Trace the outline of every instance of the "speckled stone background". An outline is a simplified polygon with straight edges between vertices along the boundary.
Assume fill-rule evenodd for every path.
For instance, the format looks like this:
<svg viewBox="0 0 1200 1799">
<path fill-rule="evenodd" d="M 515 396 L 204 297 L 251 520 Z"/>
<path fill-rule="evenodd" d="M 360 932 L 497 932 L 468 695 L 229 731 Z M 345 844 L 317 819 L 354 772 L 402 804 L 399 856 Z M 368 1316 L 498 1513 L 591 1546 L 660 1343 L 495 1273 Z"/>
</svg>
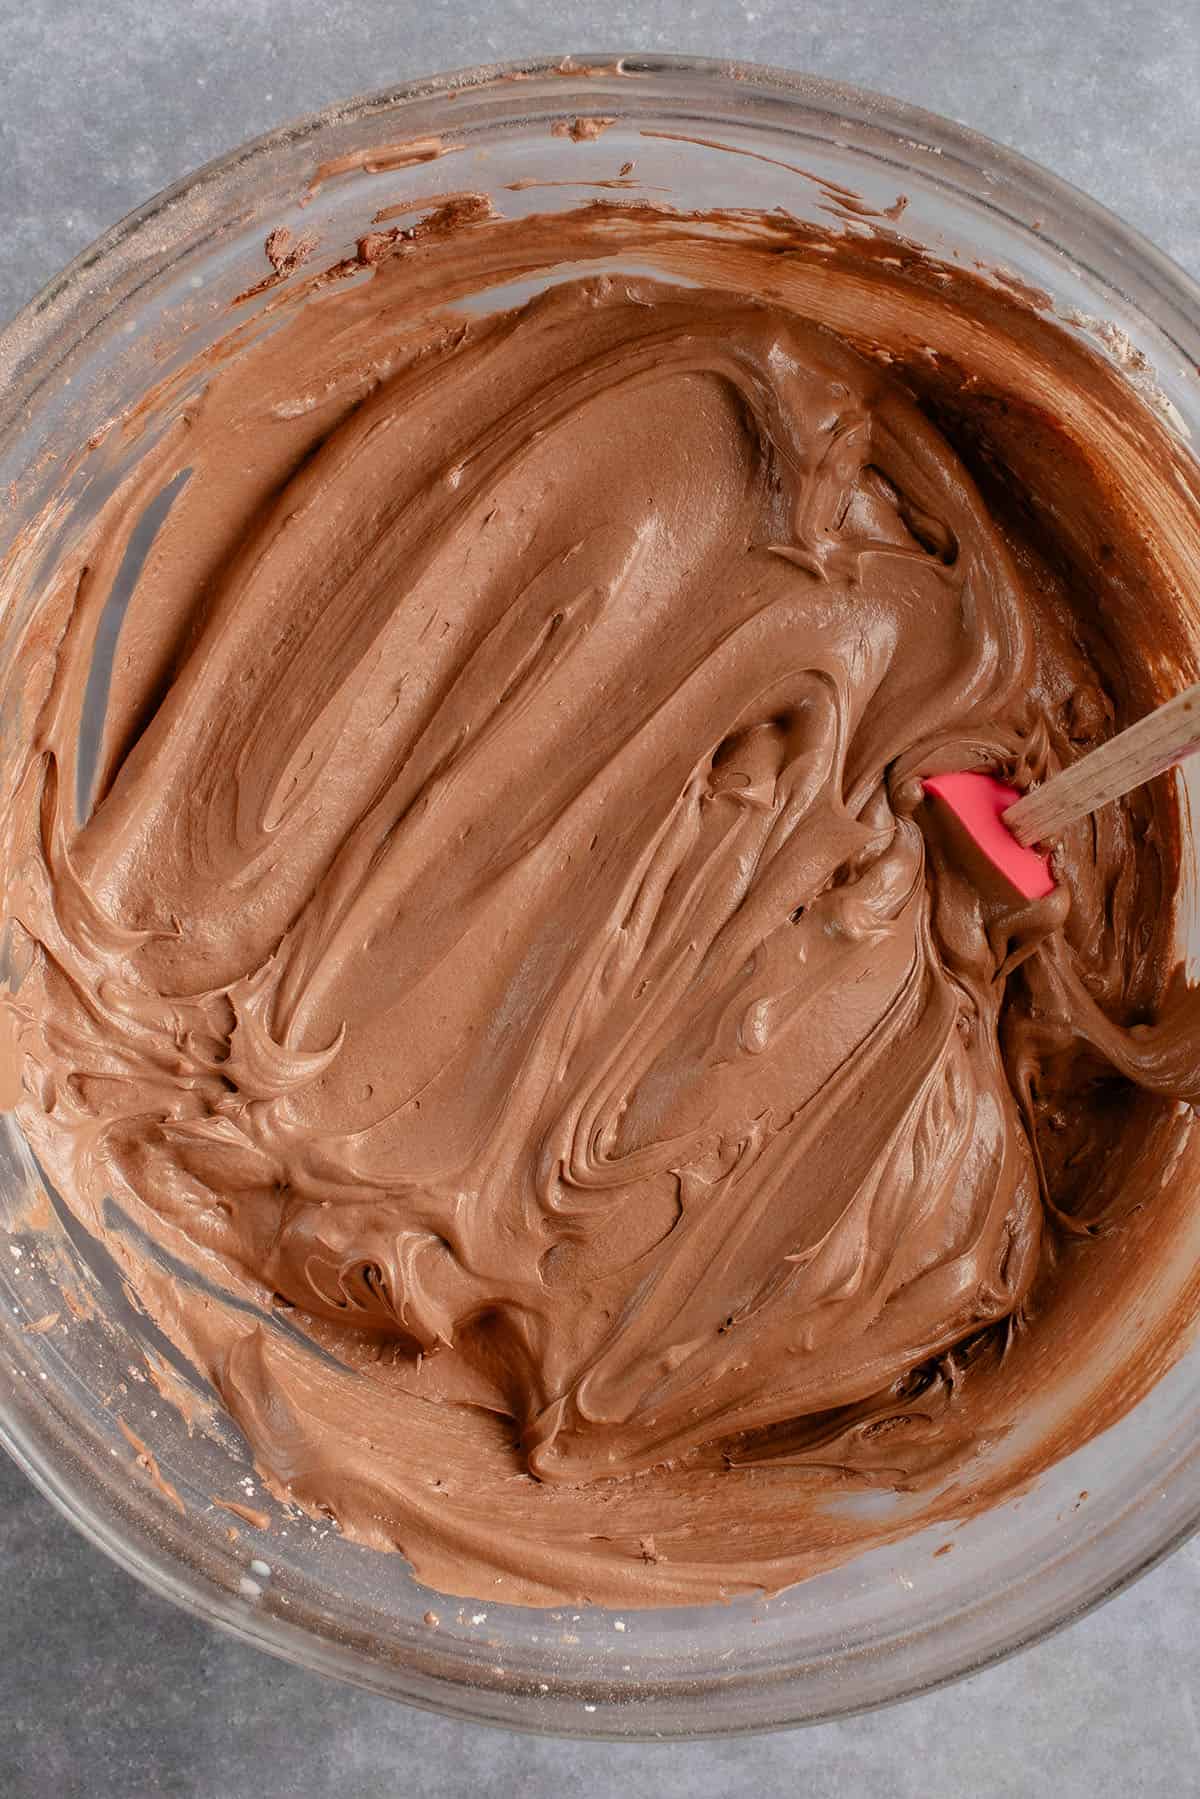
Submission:
<svg viewBox="0 0 1200 1799">
<path fill-rule="evenodd" d="M 0 1799 L 393 1799 L 443 1799 L 463 1795 L 702 1799 L 784 1794 L 820 1799 L 986 1799 L 1053 1793 L 1057 1799 L 1180 1799 L 1200 1792 L 1200 1547 L 1192 1543 L 1118 1599 L 1038 1648 L 949 1690 L 867 1718 L 788 1735 L 686 1747 L 571 1745 L 461 1726 L 319 1681 L 218 1635 L 148 1594 L 76 1536 L 0 1454 Z M 0 320 L 12 313 L 62 264 L 128 208 L 217 152 L 329 100 L 437 69 L 549 50 L 659 49 L 778 62 L 876 87 L 975 125 L 1088 189 L 1200 275 L 1200 5 L 1190 0 L 670 0 L 609 0 L 603 8 L 556 0 L 172 0 L 0 0 Z"/>
</svg>

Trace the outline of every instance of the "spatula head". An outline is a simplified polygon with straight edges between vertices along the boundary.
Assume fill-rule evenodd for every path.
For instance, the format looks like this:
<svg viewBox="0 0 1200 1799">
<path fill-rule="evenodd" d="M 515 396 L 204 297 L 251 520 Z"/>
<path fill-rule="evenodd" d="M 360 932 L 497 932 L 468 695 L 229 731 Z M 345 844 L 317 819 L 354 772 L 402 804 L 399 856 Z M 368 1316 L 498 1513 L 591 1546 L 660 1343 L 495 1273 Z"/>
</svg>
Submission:
<svg viewBox="0 0 1200 1799">
<path fill-rule="evenodd" d="M 984 856 L 1025 899 L 1040 899 L 1051 893 L 1056 886 L 1046 855 L 1020 845 L 1004 823 L 1002 814 L 1021 797 L 1016 790 L 986 773 L 959 772 L 927 777 L 922 784 L 925 792 L 947 805 Z"/>
</svg>

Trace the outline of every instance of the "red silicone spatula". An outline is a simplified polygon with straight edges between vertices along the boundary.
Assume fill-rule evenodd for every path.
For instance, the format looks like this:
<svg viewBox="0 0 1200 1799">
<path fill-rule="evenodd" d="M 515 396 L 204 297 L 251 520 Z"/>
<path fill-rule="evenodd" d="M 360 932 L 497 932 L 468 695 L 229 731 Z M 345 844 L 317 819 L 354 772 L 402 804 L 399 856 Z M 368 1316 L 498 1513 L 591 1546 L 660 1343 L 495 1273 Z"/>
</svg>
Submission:
<svg viewBox="0 0 1200 1799">
<path fill-rule="evenodd" d="M 1049 843 L 1068 826 L 1200 750 L 1200 686 L 1192 686 L 1024 796 L 987 773 L 960 772 L 928 777 L 923 782 L 924 790 L 947 805 L 982 853 L 1025 898 L 1034 899 L 1048 895 L 1055 887 L 1048 856 L 1033 846 Z"/>
</svg>

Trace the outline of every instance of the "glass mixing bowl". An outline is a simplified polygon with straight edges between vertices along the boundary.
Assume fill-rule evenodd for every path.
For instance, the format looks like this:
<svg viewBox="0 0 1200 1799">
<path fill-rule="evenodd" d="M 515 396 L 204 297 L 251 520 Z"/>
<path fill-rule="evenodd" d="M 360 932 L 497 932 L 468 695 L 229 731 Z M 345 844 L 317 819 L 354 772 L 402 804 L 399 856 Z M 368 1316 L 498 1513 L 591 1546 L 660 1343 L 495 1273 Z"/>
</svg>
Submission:
<svg viewBox="0 0 1200 1799">
<path fill-rule="evenodd" d="M 187 1376 L 121 1288 L 112 1266 L 45 1186 L 10 1118 L 0 1147 L 0 1432 L 28 1475 L 98 1545 L 156 1590 L 262 1647 L 318 1670 L 445 1713 L 533 1730 L 589 1736 L 673 1737 L 758 1730 L 848 1714 L 961 1676 L 1049 1632 L 1118 1589 L 1174 1547 L 1200 1522 L 1200 1347 L 1191 1342 L 1169 1374 L 1119 1423 L 1014 1499 L 953 1532 L 954 1555 L 935 1555 L 948 1532 L 927 1529 L 770 1599 L 682 1610 L 550 1612 L 445 1599 L 413 1581 L 401 1559 L 360 1548 L 264 1495 L 237 1432 Z M 589 183 L 636 156 L 638 178 L 680 207 L 779 205 L 819 220 L 820 190 L 779 165 L 793 161 L 882 207 L 907 194 L 903 232 L 936 254 L 998 267 L 1051 297 L 1058 312 L 1132 365 L 1140 351 L 1178 428 L 1200 432 L 1200 289 L 1132 230 L 1049 174 L 968 131 L 888 99 L 784 71 L 679 58 L 601 56 L 453 73 L 354 101 L 259 139 L 161 194 L 86 251 L 0 336 L 0 475 L 5 541 L 42 516 L 0 613 L 0 670 L 37 592 L 38 557 L 53 557 L 84 525 L 121 471 L 121 435 L 101 428 L 229 327 L 228 301 L 263 278 L 263 237 L 279 224 L 317 236 L 321 258 L 345 256 L 377 206 L 469 187 L 494 192 L 504 211 L 576 205 L 586 185 L 510 191 L 522 179 Z M 458 147 L 454 156 L 372 174 L 370 150 L 434 135 Z M 550 129 L 577 114 L 614 117 L 600 143 L 572 143 Z M 184 1510 L 138 1466 L 117 1415 L 149 1449 Z M 213 1506 L 215 1492 L 271 1513 L 269 1533 Z M 1200 1247 L 1180 1241 L 1175 1283 L 1183 1293 Z M 358 166 L 309 192 L 315 170 L 337 158 Z M 1182 916 L 1194 938 L 1200 905 L 1190 872 Z M 646 129 L 734 145 L 743 156 Z"/>
</svg>

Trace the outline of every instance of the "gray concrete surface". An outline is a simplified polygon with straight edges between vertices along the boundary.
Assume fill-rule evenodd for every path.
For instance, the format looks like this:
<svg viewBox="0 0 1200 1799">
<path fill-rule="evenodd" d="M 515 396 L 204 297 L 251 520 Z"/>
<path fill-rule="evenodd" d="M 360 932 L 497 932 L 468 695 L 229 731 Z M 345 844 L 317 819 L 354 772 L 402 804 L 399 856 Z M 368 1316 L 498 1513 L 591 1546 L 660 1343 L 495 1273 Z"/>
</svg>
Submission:
<svg viewBox="0 0 1200 1799">
<path fill-rule="evenodd" d="M 319 1682 L 213 1633 L 142 1590 L 73 1534 L 0 1456 L 0 1796 L 4 1799 L 324 1799 L 456 1799 L 460 1795 L 625 1795 L 627 1799 L 792 1794 L 828 1799 L 996 1799 L 1052 1792 L 1060 1799 L 1169 1799 L 1200 1792 L 1200 1551 L 1194 1543 L 1117 1600 L 1046 1644 L 948 1691 L 863 1720 L 773 1738 L 673 1748 L 555 1744 L 464 1727 Z M 1137 224 L 1196 274 L 1200 272 L 1200 9 L 1194 0 L 718 0 L 611 0 L 602 8 L 552 0 L 200 0 L 0 0 L 0 319 L 14 311 L 66 260 L 129 207 L 221 149 L 330 99 L 435 69 L 550 49 L 668 49 L 772 61 L 861 82 L 959 118 L 1045 162 Z"/>
</svg>

